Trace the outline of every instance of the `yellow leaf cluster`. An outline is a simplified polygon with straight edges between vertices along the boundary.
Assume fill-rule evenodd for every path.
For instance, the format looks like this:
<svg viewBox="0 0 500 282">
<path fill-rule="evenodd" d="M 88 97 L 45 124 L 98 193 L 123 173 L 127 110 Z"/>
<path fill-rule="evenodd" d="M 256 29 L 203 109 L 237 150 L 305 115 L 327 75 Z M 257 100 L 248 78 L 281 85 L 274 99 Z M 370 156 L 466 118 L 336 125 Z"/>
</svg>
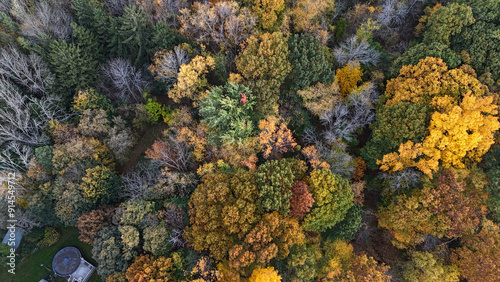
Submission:
<svg viewBox="0 0 500 282">
<path fill-rule="evenodd" d="M 486 153 L 494 142 L 494 134 L 500 127 L 497 115 L 498 106 L 494 105 L 492 96 L 481 98 L 473 96 L 469 91 L 464 97 L 460 105 L 453 105 L 454 100 L 448 96 L 433 99 L 434 106 L 443 112 L 434 112 L 428 129 L 429 133 L 422 143 L 415 144 L 410 141 L 399 146 L 398 153 L 391 153 L 384 156 L 382 161 L 377 161 L 382 170 L 394 172 L 410 167 L 416 167 L 431 177 L 432 172 L 438 170 L 439 160 L 445 168 L 451 167 L 462 168 L 468 163 L 480 161 L 482 156 Z M 415 160 L 422 156 L 420 160 Z"/>
<path fill-rule="evenodd" d="M 447 95 L 458 101 L 465 94 L 470 91 L 475 96 L 480 97 L 488 93 L 488 89 L 472 74 L 466 69 L 461 68 L 449 70 L 447 65 L 441 58 L 427 57 L 420 60 L 417 65 L 413 65 L 403 66 L 398 77 L 387 82 L 385 95 L 389 98 L 385 106 L 391 106 L 397 103 L 405 101 L 416 103 L 429 104 L 434 97 Z"/>
<path fill-rule="evenodd" d="M 174 87 L 169 91 L 168 96 L 178 103 L 182 98 L 187 97 L 194 101 L 199 101 L 202 97 L 201 93 L 208 84 L 206 77 L 207 73 L 215 68 L 215 61 L 212 57 L 196 56 L 190 63 L 181 65 L 178 75 L 178 80 Z"/>
<path fill-rule="evenodd" d="M 259 22 L 264 30 L 268 30 L 272 29 L 276 24 L 277 19 L 278 21 L 278 16 L 285 8 L 284 0 L 253 0 L 254 4 L 252 7 L 253 12 L 259 18 Z"/>
<path fill-rule="evenodd" d="M 340 89 L 337 83 L 335 82 L 331 84 L 324 84 L 319 82 L 315 85 L 303 90 L 299 90 L 297 93 L 302 97 L 305 107 L 314 114 L 318 116 L 321 116 L 323 112 L 335 106 L 340 100 Z"/>
<path fill-rule="evenodd" d="M 343 67 L 337 70 L 335 76 L 335 81 L 339 84 L 342 96 L 345 97 L 354 89 L 361 80 L 362 73 L 360 64 L 357 62 L 352 63 L 350 62 Z"/>
<path fill-rule="evenodd" d="M 268 267 L 266 268 L 257 268 L 253 270 L 252 275 L 249 280 L 249 282 L 279 282 L 281 281 L 281 277 L 276 270 L 272 267 Z"/>
</svg>

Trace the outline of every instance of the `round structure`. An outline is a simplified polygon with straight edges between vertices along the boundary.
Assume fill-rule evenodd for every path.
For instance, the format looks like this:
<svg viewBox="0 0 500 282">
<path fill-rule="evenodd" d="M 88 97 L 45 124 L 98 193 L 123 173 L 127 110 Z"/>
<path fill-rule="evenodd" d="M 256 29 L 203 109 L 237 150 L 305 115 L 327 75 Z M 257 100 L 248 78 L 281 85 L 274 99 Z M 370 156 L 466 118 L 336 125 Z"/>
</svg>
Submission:
<svg viewBox="0 0 500 282">
<path fill-rule="evenodd" d="M 77 248 L 73 247 L 65 247 L 58 252 L 55 256 L 52 263 L 53 270 L 55 274 L 62 277 L 66 277 L 70 275 L 77 270 L 80 264 L 81 260 L 81 253 Z"/>
</svg>

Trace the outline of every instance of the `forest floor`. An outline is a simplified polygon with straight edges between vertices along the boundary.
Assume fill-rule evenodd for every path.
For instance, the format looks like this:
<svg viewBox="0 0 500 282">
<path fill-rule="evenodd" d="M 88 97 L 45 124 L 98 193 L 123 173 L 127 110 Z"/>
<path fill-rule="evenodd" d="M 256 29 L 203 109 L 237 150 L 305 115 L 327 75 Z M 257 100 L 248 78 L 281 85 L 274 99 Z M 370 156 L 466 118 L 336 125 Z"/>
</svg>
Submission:
<svg viewBox="0 0 500 282">
<path fill-rule="evenodd" d="M 133 148 L 130 156 L 126 163 L 118 167 L 118 174 L 124 174 L 132 170 L 135 166 L 143 157 L 146 150 L 151 147 L 155 140 L 159 140 L 162 135 L 164 130 L 168 128 L 168 124 L 162 122 L 158 124 L 148 127 L 139 133 L 139 138 L 136 144 Z"/>
</svg>

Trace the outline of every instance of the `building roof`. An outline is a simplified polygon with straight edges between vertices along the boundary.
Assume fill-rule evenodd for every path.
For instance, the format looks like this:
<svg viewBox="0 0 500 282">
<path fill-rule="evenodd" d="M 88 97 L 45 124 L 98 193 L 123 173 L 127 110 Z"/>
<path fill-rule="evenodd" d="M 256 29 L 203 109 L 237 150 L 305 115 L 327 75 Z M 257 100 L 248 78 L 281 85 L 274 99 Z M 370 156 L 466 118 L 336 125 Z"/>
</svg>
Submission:
<svg viewBox="0 0 500 282">
<path fill-rule="evenodd" d="M 80 264 L 81 260 L 81 253 L 77 248 L 73 247 L 65 247 L 58 252 L 54 257 L 52 264 L 53 269 L 57 276 L 66 277 L 70 275 L 77 270 Z"/>
<path fill-rule="evenodd" d="M 20 228 L 16 228 L 12 236 L 10 231 L 11 230 L 7 230 L 7 232 L 4 237 L 2 243 L 7 244 L 12 248 L 16 250 L 19 245 L 24 233 L 24 230 Z M 14 239 L 10 241 L 15 243 L 10 245 L 9 245 L 9 240 L 11 237 Z"/>
</svg>

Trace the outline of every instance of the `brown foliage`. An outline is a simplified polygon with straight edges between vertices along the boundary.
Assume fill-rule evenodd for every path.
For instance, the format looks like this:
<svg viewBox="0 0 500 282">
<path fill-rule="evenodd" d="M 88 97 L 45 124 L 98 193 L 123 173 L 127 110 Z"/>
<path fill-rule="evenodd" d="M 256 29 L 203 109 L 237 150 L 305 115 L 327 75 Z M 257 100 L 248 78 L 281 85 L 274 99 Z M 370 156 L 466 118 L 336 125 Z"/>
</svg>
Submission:
<svg viewBox="0 0 500 282">
<path fill-rule="evenodd" d="M 312 195 L 309 191 L 306 183 L 298 180 L 294 182 L 293 186 L 291 187 L 292 193 L 290 200 L 290 215 L 295 217 L 299 219 L 303 218 L 307 212 L 309 212 L 314 202 Z"/>
<path fill-rule="evenodd" d="M 100 230 L 105 227 L 111 225 L 111 218 L 114 211 L 113 207 L 105 207 L 100 209 L 94 210 L 91 211 L 82 215 L 78 218 L 77 225 L 80 233 L 79 240 L 88 244 L 92 245 L 95 238 Z"/>
<path fill-rule="evenodd" d="M 264 158 L 268 159 L 271 158 L 280 158 L 282 154 L 293 149 L 297 144 L 292 136 L 292 132 L 288 129 L 284 123 L 278 125 L 274 119 L 270 118 L 265 119 L 267 120 L 261 120 L 259 123 L 259 128 L 261 132 L 258 139 L 261 146 L 264 152 Z"/>
<path fill-rule="evenodd" d="M 353 180 L 357 182 L 362 180 L 363 176 L 365 175 L 365 171 L 367 167 L 367 165 L 365 161 L 364 161 L 362 157 L 357 157 L 355 158 L 356 166 L 353 175 Z"/>
<path fill-rule="evenodd" d="M 497 281 L 500 276 L 500 228 L 492 222 L 488 220 L 484 220 L 482 230 L 477 234 L 467 236 L 462 239 L 463 247 L 456 249 L 451 256 L 451 261 L 459 266 L 459 270 L 462 277 L 472 282 L 478 281 Z"/>
</svg>

